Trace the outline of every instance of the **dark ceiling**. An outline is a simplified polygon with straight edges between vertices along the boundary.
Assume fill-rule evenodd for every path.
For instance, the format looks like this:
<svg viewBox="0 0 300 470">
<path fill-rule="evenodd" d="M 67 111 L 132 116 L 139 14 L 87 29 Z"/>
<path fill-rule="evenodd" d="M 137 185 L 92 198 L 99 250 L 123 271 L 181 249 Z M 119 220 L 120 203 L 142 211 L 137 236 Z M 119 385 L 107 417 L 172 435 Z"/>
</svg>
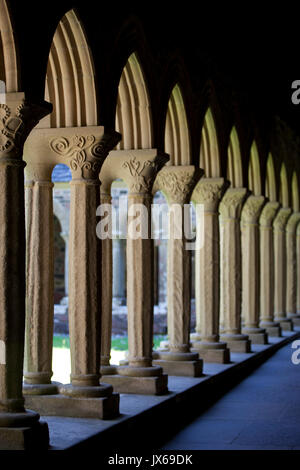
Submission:
<svg viewBox="0 0 300 470">
<path fill-rule="evenodd" d="M 300 78 L 299 61 L 298 13 L 287 6 L 277 6 L 273 3 L 240 2 L 238 5 L 189 1 L 175 2 L 164 1 L 142 2 L 104 2 L 92 0 L 79 0 L 71 1 L 63 0 L 41 1 L 27 0 L 23 2 L 19 0 L 11 0 L 10 3 L 17 30 L 22 31 L 21 37 L 31 51 L 28 55 L 22 57 L 24 67 L 30 68 L 34 61 L 39 60 L 39 48 L 43 46 L 36 39 L 39 34 L 48 34 L 50 39 L 58 19 L 69 9 L 75 6 L 84 17 L 88 35 L 91 42 L 109 17 L 118 24 L 130 14 L 138 16 L 144 25 L 146 37 L 155 49 L 182 50 L 195 86 L 202 73 L 208 75 L 214 80 L 220 80 L 237 93 L 245 96 L 251 106 L 258 106 L 268 114 L 277 114 L 285 120 L 300 134 L 300 105 L 293 105 L 291 101 L 291 82 Z"/>
</svg>

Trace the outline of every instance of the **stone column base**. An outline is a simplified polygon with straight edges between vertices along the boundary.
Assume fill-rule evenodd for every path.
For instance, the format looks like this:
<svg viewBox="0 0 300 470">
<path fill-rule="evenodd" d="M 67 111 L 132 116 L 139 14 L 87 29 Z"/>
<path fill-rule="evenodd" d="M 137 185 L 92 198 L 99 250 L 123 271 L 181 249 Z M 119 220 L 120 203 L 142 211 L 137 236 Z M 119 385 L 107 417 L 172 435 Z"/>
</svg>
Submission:
<svg viewBox="0 0 300 470">
<path fill-rule="evenodd" d="M 298 314 L 289 313 L 288 312 L 287 317 L 292 320 L 293 325 L 298 327 L 299 325 L 300 327 L 300 315 Z"/>
<path fill-rule="evenodd" d="M 116 375 L 106 375 L 105 378 L 106 383 L 112 384 L 114 390 L 119 393 L 128 393 L 148 395 L 162 395 L 168 393 L 168 376 L 164 374 L 158 376 L 138 377 L 115 374 Z"/>
<path fill-rule="evenodd" d="M 275 326 L 265 327 L 267 334 L 271 337 L 281 337 L 282 335 L 282 329 L 280 325 L 279 326 Z"/>
<path fill-rule="evenodd" d="M 37 421 L 33 426 L 29 427 L 0 427 L 0 450 L 29 450 L 38 451 L 42 450 L 46 451 L 49 446 L 49 432 L 47 423 L 42 421 Z"/>
<path fill-rule="evenodd" d="M 283 331 L 293 331 L 293 324 L 291 319 L 285 318 L 284 319 L 280 318 L 275 318 L 275 321 L 278 322 L 279 322 L 280 326 Z"/>
<path fill-rule="evenodd" d="M 193 352 L 182 353 L 178 352 L 160 352 L 157 360 L 153 361 L 153 364 L 162 367 L 165 373 L 169 375 L 176 376 L 187 376 L 198 377 L 202 375 L 203 361 L 199 359 L 198 353 Z"/>
<path fill-rule="evenodd" d="M 229 334 L 225 334 L 220 336 L 220 340 L 226 342 L 227 346 L 231 352 L 250 353 L 251 351 L 251 342 L 249 339 L 248 335 L 239 334 L 233 335 Z"/>
<path fill-rule="evenodd" d="M 114 393 L 109 396 L 105 397 L 86 398 L 74 397 L 70 397 L 58 394 L 56 395 L 29 395 L 25 396 L 25 406 L 36 411 L 42 415 L 47 416 L 55 416 L 70 417 L 104 419 L 111 419 L 119 416 L 119 394 Z"/>
<path fill-rule="evenodd" d="M 211 363 L 218 363 L 225 364 L 230 362 L 230 352 L 227 347 L 226 343 L 220 342 L 213 343 L 213 342 L 209 343 L 209 342 L 204 343 L 196 341 L 192 345 L 191 352 L 194 352 L 198 353 L 200 360 L 201 358 L 204 362 Z"/>
<path fill-rule="evenodd" d="M 203 361 L 199 359 L 192 361 L 169 361 L 160 359 L 153 361 L 153 365 L 157 365 L 162 367 L 164 372 L 172 376 L 183 376 L 198 377 L 202 376 Z"/>
<path fill-rule="evenodd" d="M 268 344 L 268 336 L 266 332 L 262 333 L 252 333 L 248 334 L 250 342 L 254 344 Z"/>
<path fill-rule="evenodd" d="M 52 382 L 49 384 L 31 384 L 23 382 L 23 395 L 51 395 L 58 394 L 59 392 L 59 388 L 62 384 L 58 382 Z"/>
<path fill-rule="evenodd" d="M 106 375 L 112 375 L 117 374 L 117 365 L 104 365 L 100 367 L 100 372 L 101 376 Z"/>
<path fill-rule="evenodd" d="M 245 327 L 243 328 L 242 329 L 242 334 L 244 334 L 248 336 L 250 341 L 254 344 L 268 344 L 268 338 L 265 329 L 257 327 Z"/>
</svg>

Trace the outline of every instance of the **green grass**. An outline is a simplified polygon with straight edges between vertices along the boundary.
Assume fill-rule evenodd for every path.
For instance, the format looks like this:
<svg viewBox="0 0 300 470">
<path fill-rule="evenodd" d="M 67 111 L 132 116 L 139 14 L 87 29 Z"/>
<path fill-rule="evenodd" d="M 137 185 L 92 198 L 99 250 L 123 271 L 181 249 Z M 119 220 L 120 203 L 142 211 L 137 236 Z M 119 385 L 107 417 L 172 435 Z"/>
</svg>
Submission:
<svg viewBox="0 0 300 470">
<path fill-rule="evenodd" d="M 125 336 L 124 337 L 120 337 L 112 338 L 112 343 L 111 347 L 113 350 L 122 351 L 127 351 L 128 349 L 128 338 L 129 337 Z M 53 339 L 53 347 L 58 348 L 70 348 L 70 344 L 69 337 L 61 335 L 55 335 Z M 154 335 L 154 348 L 157 348 L 159 346 L 160 342 L 167 339 L 167 335 Z"/>
</svg>

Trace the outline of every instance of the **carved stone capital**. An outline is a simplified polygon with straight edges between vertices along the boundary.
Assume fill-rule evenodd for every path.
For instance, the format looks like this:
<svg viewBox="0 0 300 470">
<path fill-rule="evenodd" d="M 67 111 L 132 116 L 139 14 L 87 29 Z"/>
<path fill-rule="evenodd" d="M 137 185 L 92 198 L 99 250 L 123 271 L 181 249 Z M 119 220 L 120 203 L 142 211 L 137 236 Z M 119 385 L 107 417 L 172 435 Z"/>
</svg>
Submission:
<svg viewBox="0 0 300 470">
<path fill-rule="evenodd" d="M 258 222 L 258 219 L 265 201 L 265 200 L 264 196 L 258 196 L 250 195 L 243 206 L 241 214 L 241 220 L 242 224 L 254 224 Z"/>
<path fill-rule="evenodd" d="M 169 159 L 169 155 L 160 152 L 156 149 L 141 149 L 139 150 L 117 150 L 111 151 L 102 168 L 100 173 L 101 187 L 101 191 L 110 194 L 110 187 L 113 181 L 117 179 L 121 179 L 126 183 L 131 194 L 151 194 L 154 181 L 159 171 Z"/>
<path fill-rule="evenodd" d="M 6 95 L 7 99 L 7 104 L 0 104 L 0 159 L 22 159 L 24 142 L 33 128 L 38 124 L 39 120 L 51 112 L 52 106 L 50 103 L 44 102 L 40 104 L 35 104 L 25 100 L 23 93 L 10 93 Z"/>
<path fill-rule="evenodd" d="M 279 202 L 273 201 L 275 202 L 267 202 L 263 208 L 259 219 L 260 225 L 262 227 L 271 227 L 272 225 L 273 220 L 280 206 Z"/>
<path fill-rule="evenodd" d="M 110 150 L 116 145 L 119 140 L 119 133 L 113 132 L 110 134 L 104 134 L 99 140 L 92 134 L 86 136 L 80 135 L 75 135 L 70 138 L 64 137 L 55 138 L 50 140 L 49 143 L 51 150 L 67 160 L 72 172 L 73 179 L 98 179 L 101 168 L 104 161 Z"/>
<path fill-rule="evenodd" d="M 300 220 L 300 212 L 294 212 L 289 218 L 286 225 L 286 231 L 292 233 L 296 233 L 297 226 Z"/>
<path fill-rule="evenodd" d="M 152 159 L 146 158 L 146 159 L 140 156 L 133 155 L 122 163 L 122 168 L 126 170 L 126 174 L 124 174 L 124 178 L 129 188 L 129 192 L 134 194 L 139 193 L 151 193 L 153 185 L 157 175 L 160 170 L 168 160 L 167 154 L 159 154 Z"/>
<path fill-rule="evenodd" d="M 24 158 L 30 171 L 31 167 L 36 173 L 44 173 L 51 172 L 55 165 L 62 163 L 70 167 L 73 179 L 94 179 L 98 178 L 101 167 L 108 153 L 117 143 L 122 138 L 120 134 L 112 130 L 107 132 L 103 126 L 85 126 L 83 127 L 51 128 L 46 129 L 40 128 L 33 130 L 26 141 L 24 147 Z"/>
<path fill-rule="evenodd" d="M 275 231 L 285 231 L 285 226 L 286 228 L 287 221 L 292 211 L 290 208 L 281 208 L 278 212 L 273 222 L 273 227 Z"/>
<path fill-rule="evenodd" d="M 225 191 L 228 186 L 228 182 L 223 178 L 201 178 L 195 187 L 191 197 L 192 201 L 196 204 L 204 204 L 204 210 L 211 211 L 216 211 L 219 203 Z"/>
<path fill-rule="evenodd" d="M 160 190 L 164 192 L 168 201 L 170 204 L 175 203 L 184 204 L 189 202 L 192 193 L 195 186 L 203 174 L 203 170 L 194 166 L 167 166 L 160 171 L 154 183 L 153 192 Z"/>
<path fill-rule="evenodd" d="M 225 193 L 220 203 L 219 208 L 219 212 L 222 218 L 226 219 L 227 218 L 239 218 L 241 213 L 242 204 L 244 200 L 247 195 L 248 191 L 246 188 L 229 188 Z"/>
</svg>

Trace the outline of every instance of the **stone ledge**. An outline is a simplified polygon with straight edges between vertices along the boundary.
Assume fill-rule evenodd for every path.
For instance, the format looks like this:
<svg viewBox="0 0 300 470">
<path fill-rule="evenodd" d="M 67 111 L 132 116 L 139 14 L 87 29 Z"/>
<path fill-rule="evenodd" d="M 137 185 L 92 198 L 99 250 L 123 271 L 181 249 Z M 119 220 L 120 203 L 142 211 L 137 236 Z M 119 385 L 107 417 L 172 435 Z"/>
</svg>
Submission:
<svg viewBox="0 0 300 470">
<path fill-rule="evenodd" d="M 95 398 L 78 398 L 65 396 L 61 394 L 51 395 L 25 395 L 25 406 L 27 409 L 31 409 L 42 415 L 68 417 L 102 419 L 110 419 L 119 416 L 119 395 L 114 392 L 111 396 Z"/>
<path fill-rule="evenodd" d="M 47 421 L 50 432 L 50 450 L 93 450 L 102 447 L 107 455 L 122 450 L 126 452 L 134 445 L 134 449 L 153 451 L 166 441 L 169 434 L 176 432 L 210 406 L 225 393 L 229 390 L 275 353 L 281 347 L 300 337 L 300 328 L 293 332 L 283 331 L 283 337 L 275 337 L 269 338 L 270 345 L 252 345 L 252 353 L 231 353 L 231 364 L 221 364 L 205 363 L 203 367 L 204 376 L 198 378 L 188 377 L 169 377 L 169 394 L 161 396 L 152 396 L 128 394 L 121 395 L 120 406 L 121 417 L 112 420 L 101 421 L 93 419 L 85 419 L 54 417 L 43 416 L 43 420 Z"/>
</svg>

